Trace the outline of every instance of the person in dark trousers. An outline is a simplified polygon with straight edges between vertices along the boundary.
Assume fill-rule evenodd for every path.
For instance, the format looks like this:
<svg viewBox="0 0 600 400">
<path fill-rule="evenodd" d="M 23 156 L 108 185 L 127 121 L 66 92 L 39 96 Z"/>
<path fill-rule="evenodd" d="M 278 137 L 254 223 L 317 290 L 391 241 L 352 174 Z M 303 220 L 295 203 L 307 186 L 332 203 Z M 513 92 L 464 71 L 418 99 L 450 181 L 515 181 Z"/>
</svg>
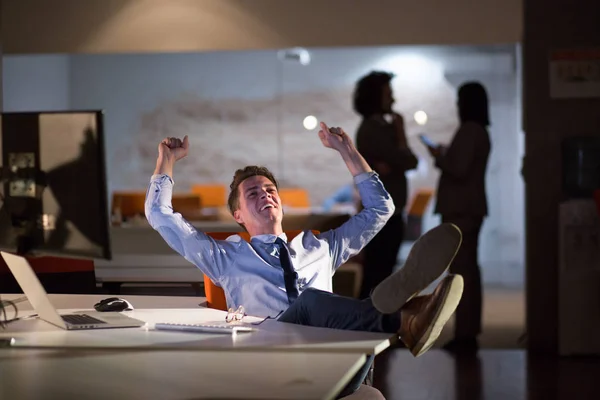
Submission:
<svg viewBox="0 0 600 400">
<path fill-rule="evenodd" d="M 435 164 L 441 171 L 437 192 L 437 201 L 435 212 L 441 215 L 443 223 L 452 223 L 459 227 L 463 235 L 463 241 L 460 249 L 450 268 L 451 273 L 461 274 L 465 281 L 464 297 L 456 313 L 455 338 L 444 346 L 447 351 L 475 353 L 478 349 L 478 337 L 482 329 L 482 286 L 480 268 L 478 262 L 478 248 L 479 236 L 483 221 L 488 212 L 486 195 L 485 178 L 491 146 L 489 134 L 487 129 L 490 124 L 488 105 L 488 97 L 485 89 L 480 83 L 470 82 L 462 85 L 458 91 L 458 108 L 460 125 L 449 146 L 428 147 L 435 160 Z"/>
<path fill-rule="evenodd" d="M 380 283 L 369 298 L 361 300 L 331 294 L 332 276 L 341 265 L 365 246 L 394 213 L 394 204 L 378 177 L 358 151 L 349 137 L 341 128 L 329 128 L 322 122 L 319 136 L 324 146 L 338 152 L 348 168 L 359 191 L 363 205 L 363 210 L 337 228 L 317 234 L 307 230 L 288 241 L 282 227 L 283 212 L 276 179 L 267 168 L 250 166 L 235 171 L 228 202 L 229 208 L 235 220 L 247 230 L 251 237 L 249 243 L 236 234 L 224 240 L 216 240 L 198 230 L 171 207 L 174 163 L 188 155 L 189 139 L 165 138 L 159 145 L 156 167 L 148 188 L 145 205 L 146 218 L 172 248 L 196 266 L 225 292 L 228 307 L 236 308 L 242 304 L 249 315 L 276 318 L 281 322 L 329 328 L 378 332 L 397 334 L 415 356 L 421 355 L 431 347 L 459 303 L 463 288 L 462 278 L 458 275 L 446 275 L 432 294 L 417 295 L 447 270 L 460 245 L 461 237 L 460 230 L 452 224 L 443 224 L 426 233 L 414 245 L 404 267 Z M 372 357 L 342 393 L 347 394 L 357 389 L 367 373 L 371 362 Z"/>
<path fill-rule="evenodd" d="M 381 180 L 393 199 L 395 211 L 386 224 L 365 248 L 362 254 L 363 264 L 363 279 L 359 298 L 369 298 L 371 292 L 382 281 L 393 272 L 404 236 L 404 210 L 407 199 L 407 180 L 404 173 L 417 167 L 418 160 L 409 147 L 406 136 L 403 117 L 392 109 L 394 99 L 390 83 L 393 77 L 391 73 L 374 71 L 361 78 L 356 85 L 354 96 L 354 110 L 363 117 L 356 135 L 357 149 L 379 175 Z"/>
</svg>

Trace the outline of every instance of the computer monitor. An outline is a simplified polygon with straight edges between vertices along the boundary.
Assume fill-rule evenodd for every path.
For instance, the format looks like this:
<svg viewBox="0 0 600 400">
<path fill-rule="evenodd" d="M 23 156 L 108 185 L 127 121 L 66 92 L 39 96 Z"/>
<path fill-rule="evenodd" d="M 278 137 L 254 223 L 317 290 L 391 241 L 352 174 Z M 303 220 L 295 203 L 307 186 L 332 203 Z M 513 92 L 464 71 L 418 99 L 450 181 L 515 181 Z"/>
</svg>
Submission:
<svg viewBox="0 0 600 400">
<path fill-rule="evenodd" d="M 81 258 L 111 258 L 103 127 L 103 115 L 101 111 L 70 111 L 66 112 L 18 112 L 1 114 L 0 147 L 1 182 L 0 189 L 0 249 L 15 252 L 22 255 L 56 255 Z"/>
</svg>

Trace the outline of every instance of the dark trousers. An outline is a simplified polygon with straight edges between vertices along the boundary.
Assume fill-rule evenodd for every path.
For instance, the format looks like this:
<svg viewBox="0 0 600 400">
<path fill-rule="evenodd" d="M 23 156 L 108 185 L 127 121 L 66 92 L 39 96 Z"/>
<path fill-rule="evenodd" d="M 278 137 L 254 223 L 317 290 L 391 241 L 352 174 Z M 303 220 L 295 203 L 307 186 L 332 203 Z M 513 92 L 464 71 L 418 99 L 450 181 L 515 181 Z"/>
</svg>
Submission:
<svg viewBox="0 0 600 400">
<path fill-rule="evenodd" d="M 403 240 L 404 232 L 404 220 L 402 214 L 397 214 L 392 216 L 381 230 L 367 245 L 363 251 L 364 258 L 363 265 L 363 280 L 359 298 L 366 299 L 379 283 L 392 273 L 397 261 L 398 253 Z"/>
<path fill-rule="evenodd" d="M 480 268 L 478 262 L 478 247 L 479 235 L 483 221 L 483 217 L 473 216 L 442 216 L 442 223 L 452 223 L 458 226 L 462 233 L 462 244 L 450 267 L 450 272 L 456 274 L 462 275 L 464 282 L 464 291 L 460 302 L 456 311 L 455 334 L 455 339 L 468 339 L 475 338 L 481 333 L 482 327 L 482 286 Z"/>
<path fill-rule="evenodd" d="M 383 314 L 376 310 L 369 298 L 362 300 L 340 296 L 320 290 L 309 288 L 303 292 L 293 304 L 279 317 L 277 321 L 309 326 L 361 331 L 395 333 L 400 329 L 400 313 L 388 314 Z M 343 397 L 356 391 L 367 375 L 375 356 L 370 355 L 365 364 L 342 391 L 338 397 Z"/>
</svg>

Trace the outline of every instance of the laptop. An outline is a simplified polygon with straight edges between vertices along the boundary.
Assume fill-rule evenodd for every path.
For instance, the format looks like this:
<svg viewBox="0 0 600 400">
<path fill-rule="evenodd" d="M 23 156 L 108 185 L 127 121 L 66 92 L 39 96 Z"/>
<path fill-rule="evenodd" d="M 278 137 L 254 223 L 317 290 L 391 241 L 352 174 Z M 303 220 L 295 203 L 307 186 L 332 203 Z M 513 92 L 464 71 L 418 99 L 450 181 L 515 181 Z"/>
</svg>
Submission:
<svg viewBox="0 0 600 400">
<path fill-rule="evenodd" d="M 0 251 L 0 254 L 5 261 L 13 275 L 36 312 L 41 319 L 66 330 L 99 329 L 137 327 L 145 326 L 146 322 L 129 317 L 117 312 L 99 312 L 93 311 L 82 313 L 71 313 L 60 315 L 51 303 L 46 292 L 38 278 L 26 259 L 22 257 Z"/>
</svg>

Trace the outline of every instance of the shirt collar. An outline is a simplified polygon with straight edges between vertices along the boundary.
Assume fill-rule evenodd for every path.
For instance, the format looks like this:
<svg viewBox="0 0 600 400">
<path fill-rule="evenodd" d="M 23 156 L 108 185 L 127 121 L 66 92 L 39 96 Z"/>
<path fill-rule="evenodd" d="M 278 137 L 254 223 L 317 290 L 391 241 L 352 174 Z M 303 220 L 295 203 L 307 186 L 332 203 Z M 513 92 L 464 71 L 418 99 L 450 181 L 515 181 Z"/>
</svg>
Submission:
<svg viewBox="0 0 600 400">
<path fill-rule="evenodd" d="M 277 238 L 278 237 L 282 239 L 286 244 L 287 242 L 287 237 L 285 233 L 283 233 L 278 236 L 273 234 L 267 234 L 257 235 L 252 237 L 251 240 L 256 240 L 260 242 L 268 244 L 273 243 L 274 243 Z"/>
</svg>

